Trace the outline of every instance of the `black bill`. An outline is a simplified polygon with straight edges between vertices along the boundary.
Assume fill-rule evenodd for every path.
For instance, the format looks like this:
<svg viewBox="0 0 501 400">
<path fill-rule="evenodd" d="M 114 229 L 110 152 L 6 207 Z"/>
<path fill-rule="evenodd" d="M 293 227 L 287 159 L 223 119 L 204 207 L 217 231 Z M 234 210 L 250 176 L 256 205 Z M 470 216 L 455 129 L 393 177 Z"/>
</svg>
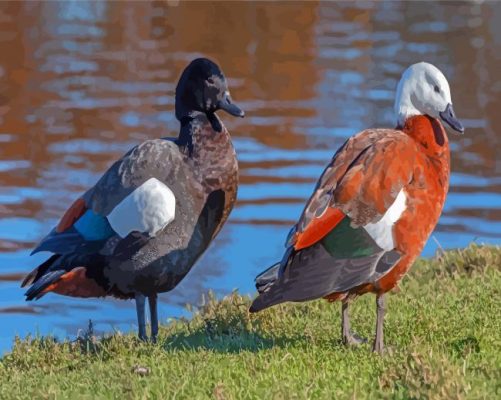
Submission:
<svg viewBox="0 0 501 400">
<path fill-rule="evenodd" d="M 230 96 L 229 93 L 225 93 L 224 97 L 220 100 L 218 104 L 218 108 L 223 110 L 234 116 L 242 117 L 246 116 L 245 115 L 244 111 L 234 104 L 233 104 Z"/>
<path fill-rule="evenodd" d="M 457 118 L 454 112 L 453 107 L 451 103 L 449 103 L 446 108 L 445 111 L 439 113 L 440 118 L 445 122 L 453 129 L 461 134 L 464 133 L 464 128 L 460 121 Z"/>
</svg>

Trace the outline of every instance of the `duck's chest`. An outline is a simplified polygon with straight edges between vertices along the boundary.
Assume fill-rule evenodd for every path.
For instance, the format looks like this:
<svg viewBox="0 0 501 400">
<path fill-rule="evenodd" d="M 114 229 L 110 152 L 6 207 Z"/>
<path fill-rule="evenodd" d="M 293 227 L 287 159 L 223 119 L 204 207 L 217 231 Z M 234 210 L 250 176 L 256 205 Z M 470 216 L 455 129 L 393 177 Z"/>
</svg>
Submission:
<svg viewBox="0 0 501 400">
<path fill-rule="evenodd" d="M 442 212 L 449 186 L 449 162 L 448 153 L 441 159 L 435 159 L 424 156 L 417 160 L 411 182 L 404 188 L 406 195 L 406 208 L 401 217 L 396 223 L 394 232 L 397 246 L 401 251 L 407 254 L 419 254 L 436 225 Z"/>
<path fill-rule="evenodd" d="M 228 132 L 224 126 L 222 132 L 215 132 L 207 126 L 194 140 L 194 150 L 192 156 L 189 161 L 192 170 L 197 180 L 204 189 L 206 196 L 221 190 L 224 192 L 224 206 L 221 224 L 227 219 L 233 207 L 236 200 L 238 185 L 238 165 L 235 151 Z"/>
<path fill-rule="evenodd" d="M 193 170 L 198 180 L 208 193 L 221 189 L 227 192 L 236 192 L 238 184 L 238 166 L 235 151 L 231 143 L 223 143 L 221 147 L 205 148 L 197 158 L 193 159 Z"/>
</svg>

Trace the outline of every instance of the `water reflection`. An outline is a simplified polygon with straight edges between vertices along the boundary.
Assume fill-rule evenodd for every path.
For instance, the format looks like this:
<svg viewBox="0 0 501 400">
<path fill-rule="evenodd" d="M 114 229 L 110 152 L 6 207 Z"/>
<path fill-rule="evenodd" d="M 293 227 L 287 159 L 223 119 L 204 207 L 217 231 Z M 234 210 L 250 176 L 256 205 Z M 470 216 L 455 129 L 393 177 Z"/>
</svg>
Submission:
<svg viewBox="0 0 501 400">
<path fill-rule="evenodd" d="M 236 288 L 251 293 L 253 275 L 281 255 L 287 227 L 297 218 L 324 165 L 345 138 L 366 127 L 395 125 L 392 108 L 395 86 L 404 67 L 421 59 L 437 64 L 450 79 L 456 109 L 468 131 L 464 137 L 451 136 L 453 176 L 444 214 L 434 236 L 443 247 L 463 246 L 472 240 L 500 243 L 501 233 L 501 180 L 499 124 L 501 28 L 501 6 L 496 2 L 477 3 L 361 2 L 331 3 L 223 3 L 127 2 L 13 2 L 0 4 L 0 110 L 0 314 L 7 322 L 0 326 L 0 351 L 8 348 L 14 335 L 37 332 L 75 335 L 92 318 L 98 330 L 129 329 L 135 321 L 133 307 L 128 301 L 71 299 L 50 295 L 36 303 L 24 303 L 18 280 L 47 256 L 41 253 L 29 258 L 30 249 L 50 229 L 71 202 L 98 179 L 105 169 L 132 146 L 147 138 L 175 135 L 179 127 L 173 113 L 173 92 L 179 72 L 191 58 L 203 55 L 217 59 L 227 74 L 234 97 L 247 113 L 245 120 L 223 119 L 232 133 L 240 162 L 241 182 L 237 207 L 211 250 L 174 292 L 162 296 L 161 317 L 182 315 L 182 304 L 195 301 L 210 288 L 221 294 Z M 424 253 L 431 255 L 438 245 L 431 240 Z"/>
</svg>

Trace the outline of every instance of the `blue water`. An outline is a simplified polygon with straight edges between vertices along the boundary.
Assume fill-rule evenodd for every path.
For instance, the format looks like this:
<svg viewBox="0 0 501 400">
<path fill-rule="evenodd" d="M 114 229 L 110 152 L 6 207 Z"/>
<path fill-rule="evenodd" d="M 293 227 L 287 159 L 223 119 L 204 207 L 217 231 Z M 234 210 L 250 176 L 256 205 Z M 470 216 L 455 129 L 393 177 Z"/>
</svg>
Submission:
<svg viewBox="0 0 501 400">
<path fill-rule="evenodd" d="M 75 299 L 49 294 L 38 302 L 26 303 L 18 281 L 48 256 L 42 253 L 29 257 L 30 250 L 54 225 L 71 202 L 98 179 L 110 164 L 134 145 L 148 138 L 176 135 L 178 128 L 173 111 L 173 94 L 178 75 L 190 59 L 202 55 L 217 59 L 228 77 L 234 100 L 247 112 L 244 120 L 221 115 L 233 137 L 240 164 L 240 186 L 237 205 L 229 220 L 204 257 L 174 291 L 161 295 L 160 320 L 186 315 L 185 303 L 197 304 L 210 288 L 221 296 L 235 289 L 252 295 L 254 275 L 282 256 L 284 241 L 290 227 L 298 217 L 326 163 L 346 138 L 365 128 L 396 125 L 392 109 L 396 84 L 402 71 L 413 62 L 424 60 L 437 64 L 449 78 L 455 109 L 467 128 L 465 136 L 451 135 L 452 163 L 451 187 L 442 218 L 422 254 L 432 256 L 439 246 L 449 248 L 464 246 L 472 241 L 501 244 L 501 112 L 501 48 L 501 3 L 449 3 L 390 2 L 354 3 L 236 3 L 204 4 L 89 2 L 0 3 L 0 169 L 0 352 L 8 350 L 15 335 L 52 334 L 73 339 L 91 318 L 98 333 L 135 329 L 135 310 L 132 302 L 109 299 Z"/>
</svg>

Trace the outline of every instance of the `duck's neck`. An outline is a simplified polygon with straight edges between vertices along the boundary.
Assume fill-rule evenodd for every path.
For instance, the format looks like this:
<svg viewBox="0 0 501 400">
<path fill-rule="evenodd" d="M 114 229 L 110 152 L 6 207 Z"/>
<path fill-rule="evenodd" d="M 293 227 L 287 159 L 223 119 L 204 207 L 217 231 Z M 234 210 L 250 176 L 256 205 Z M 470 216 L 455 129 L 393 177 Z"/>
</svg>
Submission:
<svg viewBox="0 0 501 400">
<path fill-rule="evenodd" d="M 177 141 L 176 141 L 178 145 L 188 157 L 193 157 L 196 144 L 200 143 L 199 137 L 201 136 L 205 125 L 209 123 L 209 119 L 205 113 L 193 111 L 192 112 L 188 112 L 178 118 L 181 125 L 179 135 Z"/>
<path fill-rule="evenodd" d="M 414 139 L 418 144 L 422 146 L 422 151 L 428 156 L 432 158 L 438 158 L 449 157 L 449 143 L 447 134 L 440 120 L 426 115 L 416 115 L 406 119 L 404 125 L 398 127 L 401 129 L 408 135 Z"/>
<path fill-rule="evenodd" d="M 186 114 L 179 119 L 181 126 L 179 134 L 176 142 L 183 152 L 190 158 L 195 158 L 200 154 L 200 150 L 205 146 L 207 142 L 219 142 L 229 140 L 229 136 L 224 126 L 215 113 L 207 114 L 195 111 Z M 208 146 L 209 150 L 213 146 Z"/>
<path fill-rule="evenodd" d="M 399 128 L 416 141 L 420 147 L 422 152 L 426 155 L 437 174 L 437 177 L 442 184 L 444 191 L 444 198 L 448 190 L 450 167 L 450 162 L 449 141 L 445 130 L 442 124 L 438 119 L 423 115 L 419 115 L 410 117 L 406 120 L 404 126 Z"/>
<path fill-rule="evenodd" d="M 193 136 L 197 134 L 197 126 L 195 118 L 189 115 L 185 115 L 179 119 L 181 125 L 179 135 L 176 141 L 177 144 L 184 153 L 191 157 L 193 153 L 194 147 L 193 140 Z"/>
</svg>

